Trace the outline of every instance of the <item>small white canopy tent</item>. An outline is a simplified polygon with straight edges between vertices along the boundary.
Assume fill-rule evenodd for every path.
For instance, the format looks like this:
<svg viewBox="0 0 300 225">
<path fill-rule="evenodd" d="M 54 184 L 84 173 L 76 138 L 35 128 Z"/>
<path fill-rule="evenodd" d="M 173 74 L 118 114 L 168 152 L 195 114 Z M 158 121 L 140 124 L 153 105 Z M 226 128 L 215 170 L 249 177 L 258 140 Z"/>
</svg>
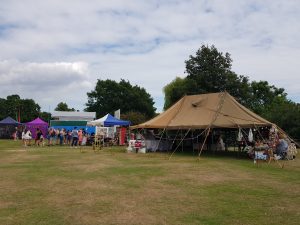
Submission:
<svg viewBox="0 0 300 225">
<path fill-rule="evenodd" d="M 118 119 L 109 114 L 108 114 L 103 117 L 96 120 L 91 121 L 87 122 L 87 125 L 90 126 L 101 126 L 108 127 L 117 125 L 124 126 L 129 126 L 130 124 L 130 122 L 129 121 L 121 120 Z"/>
</svg>

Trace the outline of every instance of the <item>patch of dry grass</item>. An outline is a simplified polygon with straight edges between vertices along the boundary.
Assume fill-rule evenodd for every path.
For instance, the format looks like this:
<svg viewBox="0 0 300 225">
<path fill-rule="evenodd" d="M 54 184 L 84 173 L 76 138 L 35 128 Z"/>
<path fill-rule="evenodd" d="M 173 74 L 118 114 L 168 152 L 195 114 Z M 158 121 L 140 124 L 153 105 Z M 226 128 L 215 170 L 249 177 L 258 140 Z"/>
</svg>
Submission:
<svg viewBox="0 0 300 225">
<path fill-rule="evenodd" d="M 116 148 L 95 153 L 90 149 L 85 149 L 84 153 L 80 153 L 79 149 L 73 149 L 61 147 L 34 148 L 24 151 L 17 147 L 6 150 L 2 147 L 0 154 L 0 224 L 12 225 L 19 224 L 83 224 L 87 225 L 100 224 L 297 224 L 300 217 L 298 209 L 300 202 L 299 174 L 300 170 L 299 160 L 287 161 L 284 169 L 280 169 L 276 164 L 265 164 L 258 168 L 249 160 L 204 156 L 199 161 L 193 156 L 184 156 L 176 155 L 170 160 L 163 154 L 142 155 L 138 154 L 128 154 Z"/>
</svg>

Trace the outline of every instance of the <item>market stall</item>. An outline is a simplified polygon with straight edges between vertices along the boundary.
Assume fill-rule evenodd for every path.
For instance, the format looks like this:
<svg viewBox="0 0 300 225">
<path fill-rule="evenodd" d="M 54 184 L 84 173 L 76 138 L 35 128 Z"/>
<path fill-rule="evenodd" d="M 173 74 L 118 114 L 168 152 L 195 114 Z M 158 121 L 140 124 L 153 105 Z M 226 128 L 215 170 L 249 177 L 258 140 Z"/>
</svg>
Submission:
<svg viewBox="0 0 300 225">
<path fill-rule="evenodd" d="M 20 127 L 22 124 L 18 122 L 10 117 L 8 117 L 0 121 L 0 138 L 12 138 L 12 137 L 14 134 L 17 135 L 18 127 Z"/>
<path fill-rule="evenodd" d="M 32 136 L 34 139 L 36 135 L 36 131 L 38 127 L 41 131 L 44 137 L 46 137 L 48 130 L 48 123 L 39 118 L 38 118 L 34 119 L 34 120 L 27 123 L 26 124 L 26 128 L 30 130 L 32 134 Z"/>
<path fill-rule="evenodd" d="M 116 118 L 109 114 L 108 114 L 98 119 L 87 122 L 87 126 L 95 126 L 95 135 L 99 135 L 103 137 L 103 140 L 105 140 L 110 143 L 111 143 L 111 141 L 115 139 L 115 135 L 116 131 L 113 126 L 120 126 L 122 127 L 118 131 L 118 144 L 122 145 L 126 142 L 125 141 L 126 128 L 123 127 L 128 127 L 130 125 L 130 121 L 121 120 Z"/>
</svg>

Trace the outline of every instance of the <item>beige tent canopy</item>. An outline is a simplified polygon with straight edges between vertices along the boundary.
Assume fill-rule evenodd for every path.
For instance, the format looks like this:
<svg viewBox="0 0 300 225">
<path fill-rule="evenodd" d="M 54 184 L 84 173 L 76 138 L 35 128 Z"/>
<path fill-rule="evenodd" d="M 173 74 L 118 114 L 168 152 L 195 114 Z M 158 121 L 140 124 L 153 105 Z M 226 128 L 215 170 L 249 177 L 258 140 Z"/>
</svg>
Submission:
<svg viewBox="0 0 300 225">
<path fill-rule="evenodd" d="M 144 123 L 131 127 L 131 129 L 144 128 L 159 128 L 171 130 L 172 129 L 195 129 L 218 128 L 246 128 L 266 126 L 271 126 L 272 123 L 261 117 L 240 104 L 227 92 L 222 92 L 218 93 L 214 93 L 195 95 L 185 96 L 164 112 L 152 119 Z"/>
</svg>

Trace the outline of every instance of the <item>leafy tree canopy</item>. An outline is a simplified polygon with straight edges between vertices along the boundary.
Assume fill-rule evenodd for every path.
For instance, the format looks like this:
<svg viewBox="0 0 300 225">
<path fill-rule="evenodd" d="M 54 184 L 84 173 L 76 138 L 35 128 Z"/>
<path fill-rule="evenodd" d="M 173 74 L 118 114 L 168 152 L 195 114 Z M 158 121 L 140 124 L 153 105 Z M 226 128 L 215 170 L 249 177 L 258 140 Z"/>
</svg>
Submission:
<svg viewBox="0 0 300 225">
<path fill-rule="evenodd" d="M 173 81 L 164 87 L 165 98 L 164 109 L 166 109 L 168 108 L 181 98 L 183 96 L 191 93 L 191 91 L 193 83 L 190 83 L 188 79 L 184 78 L 176 77 Z"/>
<path fill-rule="evenodd" d="M 123 113 L 121 114 L 121 118 L 122 120 L 126 120 L 131 121 L 131 125 L 136 125 L 144 122 L 147 121 L 147 117 L 143 114 L 139 112 L 129 111 L 131 112 Z"/>
<path fill-rule="evenodd" d="M 63 102 L 61 102 L 56 106 L 55 110 L 58 111 L 75 111 L 75 109 L 73 108 L 69 108 L 67 104 Z"/>
<path fill-rule="evenodd" d="M 86 107 L 85 111 L 94 111 L 97 113 L 97 117 L 99 117 L 109 113 L 113 114 L 114 110 L 121 109 L 122 114 L 127 113 L 132 111 L 137 112 L 143 114 L 148 118 L 153 117 L 156 109 L 154 106 L 154 102 L 151 96 L 147 93 L 145 89 L 140 87 L 136 85 L 134 86 L 129 83 L 129 81 L 122 80 L 118 82 L 109 79 L 103 80 L 98 79 L 97 83 L 94 90 L 87 93 L 88 98 L 88 102 L 86 103 Z"/>
<path fill-rule="evenodd" d="M 279 95 L 273 99 L 271 104 L 268 105 L 267 110 L 262 110 L 262 116 L 270 121 L 271 121 L 275 123 L 290 135 L 290 136 L 299 140 L 300 138 L 300 104 L 298 104 L 286 99 L 284 96 Z"/>
<path fill-rule="evenodd" d="M 211 47 L 202 45 L 200 49 L 197 51 L 195 56 L 190 55 L 189 60 L 185 61 L 186 65 L 186 73 L 188 74 L 187 78 L 192 80 L 196 83 L 195 88 L 197 89 L 191 90 L 198 93 L 217 92 L 226 90 L 228 81 L 228 75 L 232 73 L 231 68 L 231 64 L 232 60 L 229 53 L 224 54 L 220 52 L 212 45 Z"/>
<path fill-rule="evenodd" d="M 224 54 L 218 51 L 214 45 L 210 46 L 202 45 L 200 49 L 196 52 L 196 56 L 190 56 L 189 60 L 185 61 L 187 77 L 183 78 L 177 78 L 169 84 L 164 87 L 165 99 L 165 103 L 164 108 L 167 109 L 184 95 L 187 94 L 194 94 L 211 93 L 223 91 L 227 91 L 237 98 L 242 104 L 246 104 L 250 97 L 250 91 L 249 80 L 247 76 L 238 75 L 231 70 L 231 66 L 232 60 L 229 53 Z"/>
<path fill-rule="evenodd" d="M 229 53 L 225 53 L 219 52 L 213 44 L 211 47 L 204 45 L 202 45 L 200 49 L 196 52 L 196 56 L 190 56 L 189 60 L 185 61 L 186 67 L 187 79 L 191 81 L 189 82 L 195 84 L 191 86 L 191 90 L 194 94 L 205 93 L 211 93 L 223 91 L 227 91 L 240 100 L 248 99 L 249 88 L 249 81 L 248 77 L 242 75 L 238 75 L 231 70 L 232 60 Z"/>
<path fill-rule="evenodd" d="M 287 97 L 286 99 L 287 95 L 285 92 L 283 88 L 278 88 L 273 85 L 268 85 L 270 84 L 266 81 L 262 81 L 256 82 L 258 81 L 252 81 L 250 85 L 251 95 L 248 102 L 247 106 L 259 114 L 263 114 L 265 112 L 263 111 L 268 111 L 273 105 L 275 102 L 278 103 L 278 99 L 282 99 L 280 100 L 283 101 L 288 102 Z"/>
<path fill-rule="evenodd" d="M 20 113 L 20 118 L 21 122 L 27 122 L 32 120 L 39 116 L 41 112 L 40 111 L 40 106 L 32 99 L 21 99 L 19 95 L 10 95 L 5 99 L 1 98 L 0 101 L 0 115 L 1 119 L 5 118 L 5 117 L 9 116 L 17 120 L 18 120 L 19 115 Z"/>
</svg>

